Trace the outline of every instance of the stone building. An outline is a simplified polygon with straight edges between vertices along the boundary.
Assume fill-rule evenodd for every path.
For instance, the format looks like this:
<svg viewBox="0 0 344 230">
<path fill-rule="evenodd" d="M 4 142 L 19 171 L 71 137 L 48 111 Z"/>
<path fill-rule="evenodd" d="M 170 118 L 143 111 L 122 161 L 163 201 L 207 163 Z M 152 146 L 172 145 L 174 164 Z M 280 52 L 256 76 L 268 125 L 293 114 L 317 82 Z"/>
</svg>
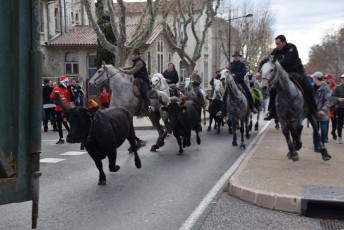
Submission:
<svg viewBox="0 0 344 230">
<path fill-rule="evenodd" d="M 96 34 L 89 25 L 89 21 L 80 0 L 57 0 L 53 1 L 41 0 L 41 43 L 43 54 L 43 77 L 49 77 L 56 80 L 59 75 L 64 74 L 69 77 L 77 79 L 83 84 L 97 71 L 95 63 L 97 43 Z M 175 64 L 180 77 L 180 81 L 183 81 L 187 75 L 185 65 L 181 60 L 177 53 L 169 46 L 158 17 L 156 25 L 151 35 L 144 46 L 139 48 L 143 52 L 142 56 L 147 64 L 149 74 L 151 75 L 158 72 L 162 73 L 166 68 L 168 63 L 171 62 Z M 226 39 L 221 31 L 221 27 L 225 22 L 221 19 L 216 19 L 217 21 L 209 29 L 202 53 L 201 57 L 197 62 L 196 67 L 204 80 L 202 85 L 205 89 L 209 88 L 208 83 L 214 74 L 216 69 L 222 68 L 227 65 L 220 43 L 221 39 Z M 140 14 L 145 6 L 145 2 L 126 2 L 127 14 L 127 36 L 130 36 L 136 28 Z M 192 34 L 187 48 L 190 53 L 193 49 Z M 196 30 L 201 31 L 202 24 L 205 19 L 202 19 Z M 126 65 L 132 65 L 129 59 Z M 96 12 L 93 7 L 92 12 Z M 191 33 L 189 30 L 184 32 Z"/>
</svg>

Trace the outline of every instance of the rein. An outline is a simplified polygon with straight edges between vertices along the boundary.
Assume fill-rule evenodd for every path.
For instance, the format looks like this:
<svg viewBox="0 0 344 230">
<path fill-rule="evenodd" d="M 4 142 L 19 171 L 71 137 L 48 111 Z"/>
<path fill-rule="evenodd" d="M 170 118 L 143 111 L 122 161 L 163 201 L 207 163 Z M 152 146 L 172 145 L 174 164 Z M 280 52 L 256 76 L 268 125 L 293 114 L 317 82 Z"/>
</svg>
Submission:
<svg viewBox="0 0 344 230">
<path fill-rule="evenodd" d="M 117 72 L 113 74 L 109 77 L 109 74 L 107 68 L 103 69 L 105 70 L 107 78 L 106 81 L 107 79 L 107 83 L 109 83 L 110 78 L 111 78 L 120 72 Z M 96 82 L 98 78 L 99 78 L 105 73 L 101 73 L 103 74 L 96 76 L 98 77 L 94 79 L 94 83 L 95 85 L 99 85 L 103 84 L 103 82 L 99 83 Z"/>
</svg>

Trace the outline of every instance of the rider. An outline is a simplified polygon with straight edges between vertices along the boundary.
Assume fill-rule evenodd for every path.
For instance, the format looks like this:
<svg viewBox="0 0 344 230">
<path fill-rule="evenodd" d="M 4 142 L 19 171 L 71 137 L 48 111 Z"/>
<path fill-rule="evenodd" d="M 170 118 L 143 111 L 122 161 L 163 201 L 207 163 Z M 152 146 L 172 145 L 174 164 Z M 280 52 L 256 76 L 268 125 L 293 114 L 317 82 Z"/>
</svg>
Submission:
<svg viewBox="0 0 344 230">
<path fill-rule="evenodd" d="M 276 48 L 270 54 L 275 56 L 280 63 L 284 70 L 290 74 L 291 72 L 295 72 L 303 78 L 299 82 L 299 83 L 303 90 L 306 96 L 306 99 L 314 116 L 317 117 L 317 108 L 315 100 L 315 94 L 313 88 L 308 79 L 304 71 L 304 68 L 300 58 L 299 57 L 297 49 L 295 45 L 291 43 L 287 43 L 285 35 L 280 35 L 275 38 L 275 42 Z M 269 112 L 263 120 L 271 120 L 272 118 L 276 118 L 275 97 L 276 99 L 276 89 L 272 88 L 270 91 L 270 100 L 268 108 Z M 261 62 L 260 67 L 267 60 L 265 59 Z"/>
<path fill-rule="evenodd" d="M 139 49 L 134 49 L 131 56 L 133 63 L 134 64 L 130 67 L 121 67 L 119 68 L 120 72 L 127 74 L 133 74 L 133 75 L 135 79 L 140 81 L 140 92 L 147 106 L 150 113 L 155 111 L 155 109 L 151 104 L 151 102 L 148 96 L 149 83 L 149 79 L 147 71 L 146 64 L 141 58 L 140 52 Z"/>
<path fill-rule="evenodd" d="M 179 78 L 177 71 L 175 69 L 175 65 L 172 63 L 168 63 L 168 67 L 167 68 L 162 74 L 169 86 L 173 91 L 174 95 L 178 97 L 180 93 L 180 92 L 177 86 L 176 87 L 177 82 L 178 84 Z"/>
<path fill-rule="evenodd" d="M 247 70 L 246 72 L 246 67 L 245 63 L 240 60 L 240 59 L 242 55 L 237 51 L 235 51 L 235 52 L 232 56 L 234 60 L 230 63 L 229 67 L 234 79 L 236 83 L 237 84 L 241 84 L 242 87 L 245 92 L 247 98 L 249 103 L 250 109 L 253 113 L 257 113 L 257 109 L 254 106 L 254 101 L 250 91 L 245 81 L 245 77 Z"/>
<path fill-rule="evenodd" d="M 205 103 L 202 92 L 201 91 L 200 85 L 201 85 L 202 80 L 199 74 L 198 75 L 198 70 L 194 70 L 192 73 L 192 78 L 190 79 L 194 82 L 192 84 L 194 91 L 199 99 L 200 99 L 202 106 L 203 108 L 205 105 Z"/>
<path fill-rule="evenodd" d="M 212 79 L 211 78 L 210 84 L 212 88 L 211 94 L 211 98 L 212 98 L 214 94 L 214 89 L 215 91 L 214 86 L 214 81 L 215 79 L 220 80 L 221 75 L 221 71 L 220 70 L 216 70 L 215 75 Z"/>
</svg>

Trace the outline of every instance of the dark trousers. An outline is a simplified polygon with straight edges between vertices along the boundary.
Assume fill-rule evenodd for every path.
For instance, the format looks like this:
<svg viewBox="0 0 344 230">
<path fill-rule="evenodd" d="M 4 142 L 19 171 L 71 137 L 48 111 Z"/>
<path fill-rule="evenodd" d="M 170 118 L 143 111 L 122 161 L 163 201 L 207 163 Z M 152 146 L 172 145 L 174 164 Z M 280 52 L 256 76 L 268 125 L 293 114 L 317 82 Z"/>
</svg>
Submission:
<svg viewBox="0 0 344 230">
<path fill-rule="evenodd" d="M 320 130 L 320 134 L 321 140 L 318 139 L 317 129 L 317 131 L 314 130 L 313 133 L 313 140 L 314 148 L 319 149 L 320 149 L 320 140 L 324 146 L 327 136 L 326 134 L 328 129 L 328 121 L 317 121 L 318 130 L 319 128 Z"/>
<path fill-rule="evenodd" d="M 66 129 L 68 131 L 69 131 L 69 127 L 67 122 L 65 120 L 64 122 L 63 115 L 63 111 L 55 111 L 56 119 L 56 124 L 57 126 L 60 139 L 64 138 L 63 137 L 63 132 L 62 127 L 62 123 L 63 125 Z"/>
<path fill-rule="evenodd" d="M 56 126 L 55 111 L 55 110 L 54 106 L 53 108 L 46 108 L 44 109 L 44 113 L 45 117 L 44 115 L 43 125 L 45 128 L 48 124 L 49 119 L 50 120 L 52 125 L 53 125 L 55 130 Z"/>
<path fill-rule="evenodd" d="M 150 100 L 148 96 L 149 83 L 146 81 L 140 81 L 140 92 L 142 97 L 146 103 L 147 106 L 150 106 L 151 104 Z"/>
<path fill-rule="evenodd" d="M 336 112 L 337 114 L 337 135 L 340 137 L 342 137 L 342 132 L 344 120 L 344 108 L 337 108 Z"/>
</svg>

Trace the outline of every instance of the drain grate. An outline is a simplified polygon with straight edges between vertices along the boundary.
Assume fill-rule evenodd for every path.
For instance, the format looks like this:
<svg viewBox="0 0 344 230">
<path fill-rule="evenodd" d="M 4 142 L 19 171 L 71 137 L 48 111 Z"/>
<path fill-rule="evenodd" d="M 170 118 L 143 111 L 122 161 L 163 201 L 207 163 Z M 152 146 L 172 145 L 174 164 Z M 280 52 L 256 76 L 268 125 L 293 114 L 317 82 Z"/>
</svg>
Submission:
<svg viewBox="0 0 344 230">
<path fill-rule="evenodd" d="M 321 228 L 321 230 L 344 230 L 344 221 L 328 220 L 324 220 L 323 219 L 319 220 L 319 221 Z"/>
</svg>

